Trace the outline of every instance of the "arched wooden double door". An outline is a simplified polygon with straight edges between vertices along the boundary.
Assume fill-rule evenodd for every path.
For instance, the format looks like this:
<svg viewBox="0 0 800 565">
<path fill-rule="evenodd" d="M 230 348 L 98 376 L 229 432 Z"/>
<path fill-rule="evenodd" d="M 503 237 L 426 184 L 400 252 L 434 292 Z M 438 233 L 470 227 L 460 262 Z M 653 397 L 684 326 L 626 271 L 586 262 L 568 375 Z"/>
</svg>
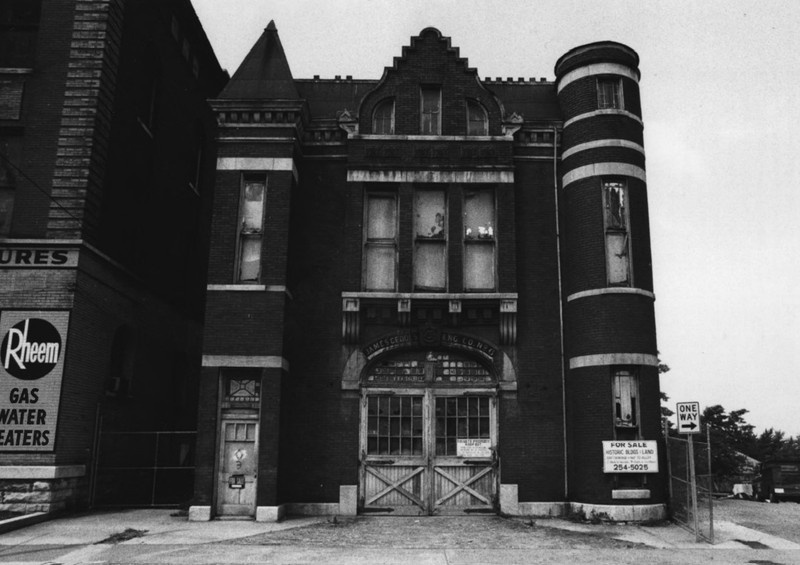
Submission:
<svg viewBox="0 0 800 565">
<path fill-rule="evenodd" d="M 362 381 L 361 410 L 361 453 L 359 502 L 361 512 L 396 515 L 427 515 L 493 512 L 497 510 L 498 469 L 497 446 L 497 397 L 492 372 L 478 362 L 454 353 L 424 352 L 404 354 L 368 368 Z"/>
</svg>

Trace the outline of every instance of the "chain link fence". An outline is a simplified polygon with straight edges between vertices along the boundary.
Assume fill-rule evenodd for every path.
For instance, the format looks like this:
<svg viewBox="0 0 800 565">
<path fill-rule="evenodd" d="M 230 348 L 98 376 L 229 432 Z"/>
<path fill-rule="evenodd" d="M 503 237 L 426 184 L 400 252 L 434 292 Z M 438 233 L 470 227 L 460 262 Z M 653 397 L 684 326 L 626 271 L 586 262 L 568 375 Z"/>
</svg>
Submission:
<svg viewBox="0 0 800 565">
<path fill-rule="evenodd" d="M 667 435 L 666 440 L 669 469 L 670 501 L 670 515 L 673 521 L 695 534 L 697 541 L 704 541 L 714 544 L 713 507 L 713 478 L 710 472 L 710 450 L 708 437 L 705 442 Z"/>
<path fill-rule="evenodd" d="M 95 507 L 177 507 L 187 504 L 193 494 L 196 431 L 132 432 L 100 431 L 96 447 L 93 478 L 91 489 L 91 504 Z"/>
</svg>

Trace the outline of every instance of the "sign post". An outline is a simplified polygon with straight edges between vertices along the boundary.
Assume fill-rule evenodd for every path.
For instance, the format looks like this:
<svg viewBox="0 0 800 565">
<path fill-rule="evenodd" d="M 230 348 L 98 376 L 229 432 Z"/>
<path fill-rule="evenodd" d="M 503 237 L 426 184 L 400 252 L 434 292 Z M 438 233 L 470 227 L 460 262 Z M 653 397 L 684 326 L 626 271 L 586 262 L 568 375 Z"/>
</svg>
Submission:
<svg viewBox="0 0 800 565">
<path fill-rule="evenodd" d="M 690 480 L 691 502 L 696 541 L 700 541 L 697 498 L 695 462 L 694 456 L 693 435 L 701 432 L 699 422 L 700 415 L 699 408 L 699 402 L 679 402 L 677 405 L 678 433 L 687 434 Z"/>
</svg>

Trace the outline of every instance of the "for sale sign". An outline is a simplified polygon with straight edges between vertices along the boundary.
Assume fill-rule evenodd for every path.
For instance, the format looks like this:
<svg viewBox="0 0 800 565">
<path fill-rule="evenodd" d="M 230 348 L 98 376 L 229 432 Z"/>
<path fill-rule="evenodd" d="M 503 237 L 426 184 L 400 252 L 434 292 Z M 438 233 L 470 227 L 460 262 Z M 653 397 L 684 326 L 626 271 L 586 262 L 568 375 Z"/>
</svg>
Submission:
<svg viewBox="0 0 800 565">
<path fill-rule="evenodd" d="M 60 396 L 69 313 L 58 311 L 4 311 L 0 316 L 0 451 L 53 451 Z"/>
<path fill-rule="evenodd" d="M 603 441 L 604 473 L 658 473 L 658 461 L 657 442 L 653 440 L 639 440 L 635 441 Z"/>
</svg>

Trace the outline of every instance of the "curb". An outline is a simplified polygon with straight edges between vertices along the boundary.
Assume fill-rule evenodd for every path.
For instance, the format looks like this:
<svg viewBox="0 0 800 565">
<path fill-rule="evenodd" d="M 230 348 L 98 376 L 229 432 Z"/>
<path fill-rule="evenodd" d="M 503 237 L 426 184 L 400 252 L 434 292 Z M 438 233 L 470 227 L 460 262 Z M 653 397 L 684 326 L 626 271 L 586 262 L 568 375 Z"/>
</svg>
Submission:
<svg viewBox="0 0 800 565">
<path fill-rule="evenodd" d="M 38 512 L 15 517 L 0 521 L 0 534 L 6 533 L 12 531 L 25 527 L 43 522 L 55 517 L 53 513 Z"/>
</svg>

